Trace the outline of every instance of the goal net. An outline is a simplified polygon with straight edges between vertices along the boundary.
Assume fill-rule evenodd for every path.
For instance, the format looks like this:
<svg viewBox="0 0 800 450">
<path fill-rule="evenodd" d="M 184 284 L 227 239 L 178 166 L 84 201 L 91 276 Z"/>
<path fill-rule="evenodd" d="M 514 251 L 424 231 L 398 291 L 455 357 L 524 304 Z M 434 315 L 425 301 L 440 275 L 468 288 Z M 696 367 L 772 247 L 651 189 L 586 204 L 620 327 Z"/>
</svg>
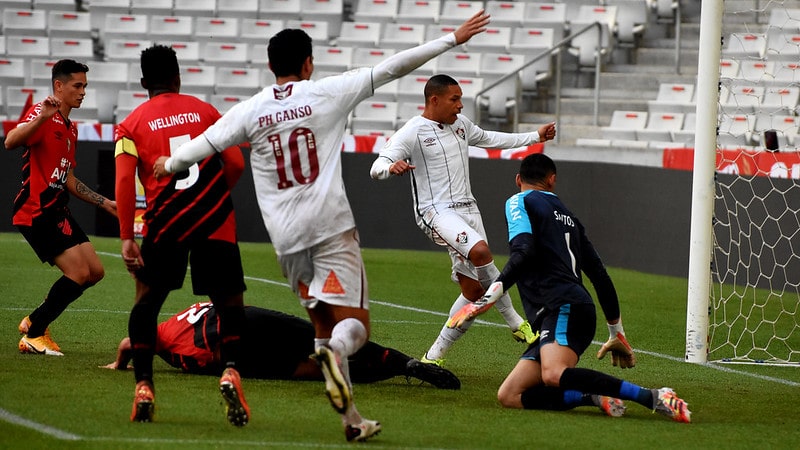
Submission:
<svg viewBox="0 0 800 450">
<path fill-rule="evenodd" d="M 717 118 L 716 157 L 711 228 L 707 360 L 715 362 L 800 365 L 800 198 L 800 121 L 798 104 L 800 99 L 800 2 L 788 0 L 725 1 L 722 23 Z"/>
</svg>

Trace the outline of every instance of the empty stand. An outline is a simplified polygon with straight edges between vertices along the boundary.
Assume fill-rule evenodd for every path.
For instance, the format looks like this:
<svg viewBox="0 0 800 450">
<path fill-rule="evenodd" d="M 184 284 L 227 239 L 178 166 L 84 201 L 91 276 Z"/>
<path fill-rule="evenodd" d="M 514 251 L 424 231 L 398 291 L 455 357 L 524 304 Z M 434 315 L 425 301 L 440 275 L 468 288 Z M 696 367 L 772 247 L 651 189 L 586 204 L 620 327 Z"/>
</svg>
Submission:
<svg viewBox="0 0 800 450">
<path fill-rule="evenodd" d="M 98 93 L 96 89 L 92 88 L 86 88 L 84 98 L 79 108 L 73 108 L 70 113 L 70 120 L 94 123 L 99 122 L 98 115 Z"/>
<path fill-rule="evenodd" d="M 26 74 L 25 61 L 23 58 L 8 58 L 0 56 L 0 86 L 19 85 L 23 85 L 26 83 L 25 74 Z"/>
<path fill-rule="evenodd" d="M 354 21 L 367 22 L 379 22 L 384 23 L 396 21 L 399 7 L 399 0 L 359 0 L 353 15 Z"/>
<path fill-rule="evenodd" d="M 321 44 L 322 45 L 328 45 L 331 37 L 328 24 L 326 21 L 316 20 L 287 20 L 285 27 L 288 28 L 294 28 L 301 29 L 307 33 L 312 39 L 315 45 Z"/>
<path fill-rule="evenodd" d="M 260 69 L 254 68 L 224 67 L 220 67 L 216 69 L 215 86 L 215 94 L 253 95 L 261 88 Z"/>
<path fill-rule="evenodd" d="M 259 6 L 259 0 L 217 0 L 216 13 L 218 17 L 234 18 L 256 17 L 258 16 Z"/>
<path fill-rule="evenodd" d="M 566 5 L 565 3 L 540 3 L 526 2 L 526 5 L 523 18 L 523 26 L 528 26 L 538 28 L 550 28 L 554 30 L 554 35 L 558 41 L 564 36 L 565 24 L 568 23 Z"/>
<path fill-rule="evenodd" d="M 792 61 L 796 62 L 800 60 L 800 33 L 796 29 L 794 33 L 776 31 L 768 34 L 765 53 L 766 57 L 771 61 Z"/>
<path fill-rule="evenodd" d="M 210 103 L 222 114 L 226 113 L 231 107 L 250 97 L 246 96 L 227 94 L 215 94 L 210 97 Z"/>
<path fill-rule="evenodd" d="M 54 11 L 70 11 L 74 12 L 76 9 L 76 4 L 75 0 L 33 0 L 32 5 L 33 9 L 37 10 Z"/>
<path fill-rule="evenodd" d="M 176 55 L 180 64 L 190 64 L 194 65 L 199 64 L 201 58 L 200 55 L 200 45 L 198 42 L 188 41 L 176 41 L 166 40 L 160 43 L 171 47 L 176 53 Z"/>
<path fill-rule="evenodd" d="M 87 74 L 89 83 L 96 91 L 97 113 L 97 120 L 103 123 L 113 123 L 114 119 L 114 109 L 117 99 L 117 92 L 128 89 L 128 83 L 129 63 L 123 62 L 111 62 L 95 61 L 91 63 L 90 72 Z"/>
<path fill-rule="evenodd" d="M 272 36 L 284 28 L 284 20 L 263 19 L 245 18 L 240 21 L 240 34 L 239 36 L 241 41 L 253 44 L 262 44 L 266 45 Z"/>
<path fill-rule="evenodd" d="M 367 67 L 372 67 L 379 63 L 396 52 L 396 49 L 370 48 L 356 47 L 353 51 L 350 68 Z"/>
<path fill-rule="evenodd" d="M 739 71 L 737 76 L 731 77 L 733 78 L 755 83 L 762 83 L 771 79 L 775 71 L 774 67 L 776 63 L 773 61 L 768 61 L 761 59 L 745 59 L 739 62 Z"/>
<path fill-rule="evenodd" d="M 188 41 L 192 40 L 194 29 L 193 18 L 189 16 L 155 15 L 149 16 L 149 38 L 155 41 L 175 40 L 180 41 Z"/>
<path fill-rule="evenodd" d="M 218 42 L 235 42 L 239 40 L 239 19 L 230 17 L 195 17 L 195 38 L 203 42 L 215 41 Z"/>
<path fill-rule="evenodd" d="M 800 84 L 800 62 L 789 62 L 783 61 L 776 64 L 774 68 L 774 77 L 773 79 L 776 84 L 784 86 L 791 84 Z"/>
<path fill-rule="evenodd" d="M 660 83 L 656 99 L 652 101 L 648 101 L 648 110 L 652 112 L 677 113 L 694 111 L 696 104 L 694 100 L 695 94 L 693 84 L 679 83 Z"/>
<path fill-rule="evenodd" d="M 613 112 L 609 126 L 600 128 L 603 139 L 632 141 L 636 140 L 637 132 L 644 129 L 647 123 L 648 113 L 643 111 L 617 110 Z"/>
<path fill-rule="evenodd" d="M 424 112 L 424 103 L 420 102 L 415 102 L 403 102 L 399 104 L 398 109 L 398 115 L 400 123 L 402 124 L 414 117 L 420 115 Z"/>
<path fill-rule="evenodd" d="M 313 50 L 315 70 L 330 72 L 342 72 L 348 69 L 351 63 L 353 54 L 353 48 L 346 46 L 338 46 L 334 47 L 328 46 L 315 46 Z"/>
<path fill-rule="evenodd" d="M 341 32 L 336 40 L 337 45 L 377 47 L 381 37 L 381 23 L 375 22 L 344 22 L 341 26 Z"/>
<path fill-rule="evenodd" d="M 477 94 L 484 88 L 483 79 L 479 77 L 458 77 L 456 78 L 462 90 L 462 102 L 463 106 L 462 113 L 468 117 L 475 117 L 477 108 Z M 422 90 L 420 90 L 420 95 L 422 95 Z"/>
<path fill-rule="evenodd" d="M 216 71 L 214 67 L 204 66 L 200 66 L 180 65 L 181 85 L 183 89 L 203 93 L 210 95 L 214 93 L 216 78 Z"/>
<path fill-rule="evenodd" d="M 148 16 L 144 14 L 124 14 L 108 13 L 105 18 L 105 23 L 103 27 L 100 31 L 101 38 L 104 40 L 120 39 L 133 40 L 148 40 Z"/>
<path fill-rule="evenodd" d="M 41 101 L 52 92 L 49 84 L 46 85 L 6 86 L 6 112 L 8 116 L 13 119 L 19 118 L 30 94 L 32 96 L 34 104 Z"/>
<path fill-rule="evenodd" d="M 328 28 L 329 36 L 338 36 L 343 22 L 344 6 L 343 0 L 300 0 L 301 4 L 301 16 L 303 20 L 322 21 L 328 23 Z"/>
<path fill-rule="evenodd" d="M 248 59 L 250 67 L 258 68 L 267 67 L 268 59 L 267 44 L 265 43 L 261 44 L 251 43 L 247 44 L 248 48 Z"/>
<path fill-rule="evenodd" d="M 397 102 L 409 102 L 417 104 L 424 104 L 424 87 L 431 76 L 410 74 L 399 78 L 397 88 Z"/>
<path fill-rule="evenodd" d="M 759 107 L 765 91 L 765 86 L 735 85 L 729 88 L 729 95 L 727 100 L 720 100 L 723 110 L 739 114 L 747 114 L 755 112 Z"/>
<path fill-rule="evenodd" d="M 25 72 L 30 74 L 25 84 L 40 86 L 41 85 L 52 85 L 52 69 L 56 62 L 56 59 L 38 58 L 31 60 L 29 64 L 29 70 Z"/>
<path fill-rule="evenodd" d="M 301 19 L 301 4 L 300 0 L 260 0 L 258 18 L 269 20 L 297 20 Z"/>
<path fill-rule="evenodd" d="M 769 130 L 773 130 L 777 132 L 779 148 L 784 149 L 787 147 L 798 147 L 800 143 L 798 136 L 800 132 L 800 117 L 789 114 L 761 114 L 756 117 L 754 138 L 763 145 L 763 132 Z"/>
<path fill-rule="evenodd" d="M 649 113 L 647 123 L 644 129 L 637 131 L 637 140 L 661 142 L 673 142 L 673 134 L 683 129 L 684 113 L 654 113 Z"/>
<path fill-rule="evenodd" d="M 2 13 L 3 17 L 2 22 L 2 33 L 7 36 L 15 35 L 30 36 L 46 36 L 47 26 L 47 18 L 46 11 L 42 10 L 18 9 L 4 9 Z"/>
<path fill-rule="evenodd" d="M 394 80 L 390 82 L 377 88 L 370 100 L 376 101 L 396 102 L 397 98 L 398 80 Z"/>
<path fill-rule="evenodd" d="M 174 0 L 173 13 L 175 15 L 181 16 L 206 17 L 213 17 L 216 13 L 216 0 Z"/>
<path fill-rule="evenodd" d="M 173 14 L 174 0 L 131 0 L 130 11 L 133 14 L 140 14 L 155 15 L 168 16 Z"/>
<path fill-rule="evenodd" d="M 742 58 L 750 57 L 751 58 L 764 58 L 766 51 L 766 37 L 764 34 L 750 33 L 731 33 L 726 40 L 727 43 L 722 52 L 723 56 Z"/>
<path fill-rule="evenodd" d="M 205 44 L 202 51 L 201 57 L 205 64 L 220 66 L 245 66 L 248 62 L 248 46 L 246 43 L 230 42 L 218 42 L 214 41 Z"/>
<path fill-rule="evenodd" d="M 92 0 L 89 11 L 91 22 L 91 26 L 93 29 L 100 30 L 104 28 L 106 24 L 106 16 L 109 14 L 130 14 L 130 0 Z"/>
<path fill-rule="evenodd" d="M 20 57 L 29 61 L 34 58 L 48 58 L 50 55 L 50 45 L 48 37 L 34 36 L 20 36 L 13 35 L 9 36 L 5 36 L 6 44 L 6 54 L 10 57 Z"/>
<path fill-rule="evenodd" d="M 443 53 L 436 57 L 436 64 L 437 72 L 447 74 L 454 77 L 477 77 L 481 66 L 481 60 L 482 54 L 477 52 L 473 53 L 452 51 L 448 51 Z"/>
<path fill-rule="evenodd" d="M 743 114 L 727 115 L 723 114 L 720 119 L 719 132 L 717 139 L 717 143 L 720 148 L 743 148 L 752 147 L 754 142 L 752 133 L 755 125 L 755 115 L 749 114 Z"/>
<path fill-rule="evenodd" d="M 796 86 L 791 86 L 787 87 L 770 87 L 765 89 L 760 106 L 760 110 L 772 113 L 787 114 L 791 114 L 795 113 L 798 106 L 798 101 L 800 98 L 800 88 Z"/>
<path fill-rule="evenodd" d="M 472 37 L 465 45 L 469 51 L 483 52 L 507 52 L 511 43 L 511 27 L 496 27 L 489 25 L 483 33 L 478 34 Z"/>
<path fill-rule="evenodd" d="M 486 106 L 489 119 L 499 118 L 505 121 L 508 116 L 508 112 L 512 110 L 514 119 L 512 123 L 516 126 L 518 117 L 519 100 L 521 93 L 521 82 L 520 73 L 516 74 L 483 94 L 480 102 L 481 106 Z M 501 78 L 512 73 L 524 65 L 525 61 L 525 56 L 521 54 L 488 53 L 482 55 L 479 74 L 483 81 L 483 86 L 487 87 Z"/>
<path fill-rule="evenodd" d="M 50 51 L 52 56 L 60 58 L 71 58 L 85 62 L 94 58 L 93 41 L 89 38 L 71 38 L 55 37 L 50 39 Z"/>
<path fill-rule="evenodd" d="M 495 0 L 488 0 L 485 4 L 485 12 L 491 16 L 491 22 L 492 26 L 496 26 L 513 27 L 522 26 L 523 20 L 525 16 L 525 9 L 528 3 L 523 1 Z"/>
<path fill-rule="evenodd" d="M 738 59 L 724 58 L 720 58 L 720 78 L 735 78 L 739 76 L 740 63 Z"/>
<path fill-rule="evenodd" d="M 110 39 L 105 42 L 105 60 L 110 61 L 139 62 L 141 53 L 145 49 L 151 45 L 151 41 L 145 40 Z"/>
<path fill-rule="evenodd" d="M 368 99 L 358 104 L 354 110 L 350 123 L 351 129 L 366 129 L 393 130 L 397 127 L 398 109 L 398 104 L 395 102 L 385 102 L 375 101 Z"/>
<path fill-rule="evenodd" d="M 135 91 L 129 90 L 124 90 L 117 93 L 117 101 L 115 111 L 115 122 L 119 123 L 123 120 L 137 107 L 148 100 L 148 95 L 145 91 L 139 90 Z"/>
<path fill-rule="evenodd" d="M 442 24 L 459 25 L 478 12 L 483 9 L 484 1 L 460 0 L 443 0 L 439 23 Z"/>
<path fill-rule="evenodd" d="M 647 0 L 605 0 L 604 4 L 608 6 L 613 6 L 617 7 L 616 27 L 615 31 L 616 45 L 628 51 L 628 61 L 635 62 L 636 53 L 632 50 L 639 46 L 639 43 L 647 28 L 649 20 L 649 12 Z"/>
</svg>

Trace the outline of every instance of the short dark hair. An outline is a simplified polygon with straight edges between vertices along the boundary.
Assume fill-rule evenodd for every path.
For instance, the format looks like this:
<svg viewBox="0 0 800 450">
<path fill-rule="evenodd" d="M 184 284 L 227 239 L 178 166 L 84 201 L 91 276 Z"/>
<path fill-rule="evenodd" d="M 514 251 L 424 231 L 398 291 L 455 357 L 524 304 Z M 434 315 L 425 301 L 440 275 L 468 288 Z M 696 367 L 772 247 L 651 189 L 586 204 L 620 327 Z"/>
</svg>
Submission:
<svg viewBox="0 0 800 450">
<path fill-rule="evenodd" d="M 431 77 L 427 82 L 424 88 L 424 97 L 426 100 L 433 95 L 439 95 L 445 93 L 449 86 L 458 85 L 458 82 L 450 76 L 445 74 L 438 74 Z"/>
<path fill-rule="evenodd" d="M 525 157 L 522 161 L 520 166 L 519 173 L 521 180 L 527 184 L 535 184 L 543 181 L 552 174 L 557 173 L 556 166 L 553 160 L 544 154 L 540 153 L 535 153 Z"/>
<path fill-rule="evenodd" d="M 284 29 L 270 38 L 267 50 L 270 67 L 276 77 L 296 75 L 300 75 L 304 63 L 307 58 L 312 55 L 312 40 L 306 32 L 300 29 Z"/>
<path fill-rule="evenodd" d="M 150 86 L 168 86 L 180 73 L 177 57 L 175 50 L 168 46 L 156 44 L 142 51 L 140 57 L 140 62 L 142 77 Z"/>
<path fill-rule="evenodd" d="M 57 79 L 63 82 L 69 80 L 74 73 L 85 73 L 89 71 L 89 69 L 87 65 L 71 59 L 63 59 L 58 61 L 53 65 L 51 73 L 51 83 L 54 83 Z"/>
</svg>

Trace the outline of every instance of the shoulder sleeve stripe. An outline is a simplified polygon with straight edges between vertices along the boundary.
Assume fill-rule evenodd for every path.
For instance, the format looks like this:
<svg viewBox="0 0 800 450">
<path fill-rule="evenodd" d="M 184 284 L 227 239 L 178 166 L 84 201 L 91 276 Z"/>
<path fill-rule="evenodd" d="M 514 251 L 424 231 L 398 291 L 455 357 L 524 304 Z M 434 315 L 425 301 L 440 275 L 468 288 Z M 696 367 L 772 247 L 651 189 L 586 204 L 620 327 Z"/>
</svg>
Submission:
<svg viewBox="0 0 800 450">
<path fill-rule="evenodd" d="M 121 154 L 124 153 L 128 154 L 134 157 L 138 158 L 138 153 L 135 142 L 128 138 L 124 137 L 116 141 L 114 154 L 115 158 Z"/>
</svg>

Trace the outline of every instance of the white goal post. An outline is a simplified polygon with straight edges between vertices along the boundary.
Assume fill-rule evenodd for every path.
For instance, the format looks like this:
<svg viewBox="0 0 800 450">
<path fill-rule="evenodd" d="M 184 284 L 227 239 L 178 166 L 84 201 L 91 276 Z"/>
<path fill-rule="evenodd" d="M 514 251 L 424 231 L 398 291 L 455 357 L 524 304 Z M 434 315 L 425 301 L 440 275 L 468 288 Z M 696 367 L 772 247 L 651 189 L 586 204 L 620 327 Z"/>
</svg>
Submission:
<svg viewBox="0 0 800 450">
<path fill-rule="evenodd" d="M 702 0 L 697 85 L 687 308 L 685 361 L 695 363 L 749 363 L 800 366 L 800 115 L 800 2 L 784 0 L 729 2 L 728 11 L 723 0 Z M 739 70 L 721 74 L 725 65 L 735 65 Z"/>
</svg>

